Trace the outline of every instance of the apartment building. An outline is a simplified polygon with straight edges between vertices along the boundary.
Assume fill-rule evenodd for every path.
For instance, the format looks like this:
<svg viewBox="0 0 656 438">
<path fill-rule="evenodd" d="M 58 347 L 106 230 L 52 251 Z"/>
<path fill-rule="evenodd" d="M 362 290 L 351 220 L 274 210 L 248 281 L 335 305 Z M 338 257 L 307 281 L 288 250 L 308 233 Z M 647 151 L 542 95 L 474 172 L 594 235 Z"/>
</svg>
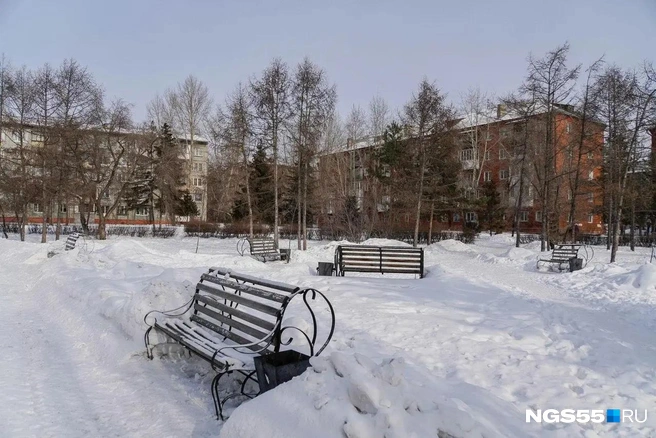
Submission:
<svg viewBox="0 0 656 438">
<path fill-rule="evenodd" d="M 184 188 L 188 190 L 197 206 L 199 214 L 195 219 L 206 220 L 207 214 L 207 195 L 206 180 L 208 161 L 208 140 L 196 136 L 192 142 L 189 138 L 177 137 L 181 147 L 181 157 L 184 161 L 185 177 L 186 184 Z M 36 126 L 26 125 L 19 127 L 5 125 L 0 131 L 0 160 L 7 158 L 11 153 L 11 149 L 16 150 L 21 144 L 26 151 L 35 150 L 43 145 L 45 138 L 44 133 Z M 80 213 L 87 215 L 90 223 L 98 222 L 97 207 L 92 204 L 81 204 L 76 196 L 70 196 L 65 200 L 48 210 L 50 223 L 59 222 L 65 224 L 73 224 L 80 223 Z M 147 206 L 130 208 L 126 199 L 120 199 L 117 207 L 107 218 L 106 223 L 111 224 L 120 224 L 133 225 L 150 223 L 150 213 Z M 43 205 L 38 196 L 34 196 L 35 202 L 30 202 L 27 209 L 28 223 L 42 223 L 44 211 L 47 207 Z M 102 207 L 106 213 L 116 200 L 118 193 L 113 187 L 102 194 Z M 15 221 L 15 213 L 5 208 L 3 212 L 7 221 Z M 170 219 L 165 215 L 161 215 L 155 211 L 155 220 L 162 223 L 167 223 Z M 118 167 L 116 180 L 120 186 L 123 181 L 122 167 Z M 38 166 L 31 166 L 29 171 L 37 177 L 40 171 Z M 125 132 L 118 135 L 127 136 L 137 136 L 141 134 L 133 132 L 129 133 Z M 184 221 L 192 219 L 188 217 L 178 217 L 177 220 Z M 4 194 L 0 193 L 0 202 Z"/>
<path fill-rule="evenodd" d="M 500 104 L 493 114 L 464 115 L 453 122 L 459 138 L 458 158 L 461 166 L 458 182 L 459 199 L 447 206 L 434 209 L 433 230 L 447 229 L 460 230 L 466 222 L 478 223 L 477 212 L 469 208 L 480 195 L 485 182 L 493 184 L 500 195 L 506 230 L 512 229 L 515 210 L 519 207 L 519 227 L 522 232 L 539 232 L 542 227 L 541 183 L 548 179 L 549 183 L 550 212 L 557 217 L 551 217 L 552 231 L 566 232 L 571 222 L 569 215 L 571 203 L 575 203 L 575 226 L 580 233 L 603 233 L 602 209 L 601 166 L 603 155 L 604 125 L 594 120 L 583 121 L 571 106 L 559 105 L 549 113 L 545 111 L 534 111 L 526 115 L 511 112 Z M 350 140 L 344 148 L 321 157 L 319 167 L 325 171 L 320 177 L 335 180 L 344 187 L 331 190 L 336 194 L 325 201 L 318 223 L 331 223 L 339 206 L 344 207 L 344 201 L 338 193 L 354 198 L 356 206 L 361 215 L 368 216 L 366 222 L 372 223 L 385 217 L 393 200 L 369 173 L 376 166 L 372 163 L 383 141 L 383 137 Z M 404 212 L 396 212 L 394 229 L 414 228 L 415 207 Z M 545 142 L 547 113 L 550 121 L 553 151 L 547 158 L 538 145 Z M 545 167 L 545 160 L 549 160 L 550 173 L 545 177 L 541 172 Z M 422 217 L 421 228 L 428 229 L 428 217 Z M 521 202 L 519 197 L 520 175 L 523 175 Z"/>
</svg>

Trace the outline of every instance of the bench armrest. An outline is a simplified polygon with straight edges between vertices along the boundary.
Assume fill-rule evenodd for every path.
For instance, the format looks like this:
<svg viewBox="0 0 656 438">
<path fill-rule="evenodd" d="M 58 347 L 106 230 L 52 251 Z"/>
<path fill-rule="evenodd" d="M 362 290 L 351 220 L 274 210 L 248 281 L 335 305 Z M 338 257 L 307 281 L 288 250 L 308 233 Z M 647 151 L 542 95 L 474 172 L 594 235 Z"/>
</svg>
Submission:
<svg viewBox="0 0 656 438">
<path fill-rule="evenodd" d="M 144 323 L 150 327 L 153 327 L 157 320 L 156 318 L 153 318 L 152 324 L 148 323 L 147 318 L 152 314 L 158 314 L 162 315 L 166 317 L 175 317 L 180 316 L 186 313 L 190 309 L 193 304 L 194 296 L 192 296 L 186 303 L 179 307 L 174 309 L 162 311 L 156 310 L 149 311 L 144 317 Z"/>
</svg>

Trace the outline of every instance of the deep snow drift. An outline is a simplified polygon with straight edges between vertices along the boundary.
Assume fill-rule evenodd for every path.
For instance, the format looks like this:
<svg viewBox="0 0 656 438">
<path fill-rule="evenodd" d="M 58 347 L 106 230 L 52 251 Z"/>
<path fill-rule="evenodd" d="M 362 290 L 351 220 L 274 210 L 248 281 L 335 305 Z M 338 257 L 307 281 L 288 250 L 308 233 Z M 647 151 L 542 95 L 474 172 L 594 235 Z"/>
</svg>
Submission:
<svg viewBox="0 0 656 438">
<path fill-rule="evenodd" d="M 332 261 L 336 242 L 313 242 L 308 252 L 293 251 L 292 263 L 262 263 L 236 254 L 236 240 L 201 239 L 199 253 L 195 253 L 196 239 L 113 239 L 105 242 L 80 240 L 77 249 L 48 259 L 46 253 L 64 242 L 46 245 L 0 240 L 0 352 L 0 421 L 3 436 L 102 436 L 343 437 L 435 437 L 438 430 L 456 437 L 561 436 L 656 436 L 654 317 L 656 301 L 656 269 L 644 248 L 632 253 L 622 247 L 617 265 L 608 265 L 606 250 L 596 247 L 596 258 L 582 272 L 562 273 L 535 270 L 536 245 L 513 248 L 508 236 L 482 236 L 473 246 L 449 240 L 426 247 L 427 277 L 420 280 L 408 275 L 349 274 L 345 277 L 318 277 L 315 270 L 317 261 Z M 226 424 L 214 420 L 209 385 L 213 375 L 206 363 L 181 354 L 180 348 L 163 349 L 153 362 L 144 357 L 142 317 L 148 310 L 176 308 L 190 298 L 199 276 L 211 266 L 225 266 L 250 274 L 316 288 L 326 293 L 336 309 L 337 327 L 333 342 L 304 375 L 235 409 Z M 525 424 L 525 409 L 648 409 L 650 416 L 645 424 Z M 368 244 L 402 244 L 398 242 L 377 240 Z"/>
</svg>

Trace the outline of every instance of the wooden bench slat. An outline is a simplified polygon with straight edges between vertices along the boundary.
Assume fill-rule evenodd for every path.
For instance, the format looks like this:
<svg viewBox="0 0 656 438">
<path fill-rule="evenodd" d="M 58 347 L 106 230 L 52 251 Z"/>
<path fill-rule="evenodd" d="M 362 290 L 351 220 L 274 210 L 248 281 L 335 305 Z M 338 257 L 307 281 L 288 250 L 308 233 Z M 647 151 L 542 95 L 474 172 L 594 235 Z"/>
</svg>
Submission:
<svg viewBox="0 0 656 438">
<path fill-rule="evenodd" d="M 243 297 L 235 293 L 230 293 L 220 289 L 215 288 L 205 283 L 197 283 L 197 289 L 220 297 L 220 298 L 229 300 L 251 308 L 272 316 L 276 316 L 280 310 L 262 303 Z"/>
<path fill-rule="evenodd" d="M 284 302 L 286 298 L 285 296 L 274 292 L 261 289 L 251 286 L 235 282 L 219 277 L 206 274 L 202 274 L 201 280 L 209 282 L 233 289 L 255 296 L 280 303 Z"/>
<path fill-rule="evenodd" d="M 207 296 L 201 295 L 197 295 L 196 300 L 212 306 L 220 311 L 241 319 L 261 327 L 268 332 L 272 330 L 276 326 L 273 322 L 262 319 L 237 309 L 237 308 L 226 305 Z"/>
<path fill-rule="evenodd" d="M 198 315 L 192 315 L 189 319 L 227 338 L 240 345 L 252 343 L 253 341 L 243 337 L 216 324 L 206 320 Z M 247 348 L 252 351 L 256 351 L 262 348 L 261 347 L 255 346 L 242 347 Z"/>
<path fill-rule="evenodd" d="M 216 275 L 220 275 L 222 276 L 229 275 L 231 280 L 232 279 L 243 281 L 256 285 L 274 288 L 283 291 L 293 293 L 300 289 L 298 287 L 286 283 L 255 277 L 248 275 L 234 272 L 230 269 L 216 267 L 212 267 L 208 272 L 216 272 Z"/>
<path fill-rule="evenodd" d="M 265 338 L 267 334 L 253 327 L 238 321 L 238 320 L 227 317 L 211 309 L 197 303 L 194 306 L 194 310 L 198 312 L 202 313 L 216 320 L 234 328 L 257 339 Z"/>
</svg>

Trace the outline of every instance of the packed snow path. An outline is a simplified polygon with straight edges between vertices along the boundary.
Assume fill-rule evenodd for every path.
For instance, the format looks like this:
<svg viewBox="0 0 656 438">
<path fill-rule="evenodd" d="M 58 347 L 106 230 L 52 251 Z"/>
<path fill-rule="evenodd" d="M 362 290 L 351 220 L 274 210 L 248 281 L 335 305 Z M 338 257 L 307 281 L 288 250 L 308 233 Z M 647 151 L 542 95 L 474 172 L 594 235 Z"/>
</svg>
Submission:
<svg viewBox="0 0 656 438">
<path fill-rule="evenodd" d="M 0 369 L 0 435 L 7 437 L 56 437 L 205 436 L 210 434 L 201 428 L 213 426 L 204 400 L 196 404 L 194 398 L 179 395 L 185 392 L 171 378 L 170 370 L 166 370 L 166 386 L 156 382 L 158 364 L 126 352 L 119 354 L 125 337 L 98 321 L 97 315 L 88 315 L 90 310 L 84 306 L 74 306 L 75 302 L 52 291 L 65 294 L 69 287 L 58 278 L 44 278 L 37 265 L 23 264 L 26 254 L 15 247 L 13 252 L 0 254 L 0 349 L 2 355 Z"/>
</svg>

